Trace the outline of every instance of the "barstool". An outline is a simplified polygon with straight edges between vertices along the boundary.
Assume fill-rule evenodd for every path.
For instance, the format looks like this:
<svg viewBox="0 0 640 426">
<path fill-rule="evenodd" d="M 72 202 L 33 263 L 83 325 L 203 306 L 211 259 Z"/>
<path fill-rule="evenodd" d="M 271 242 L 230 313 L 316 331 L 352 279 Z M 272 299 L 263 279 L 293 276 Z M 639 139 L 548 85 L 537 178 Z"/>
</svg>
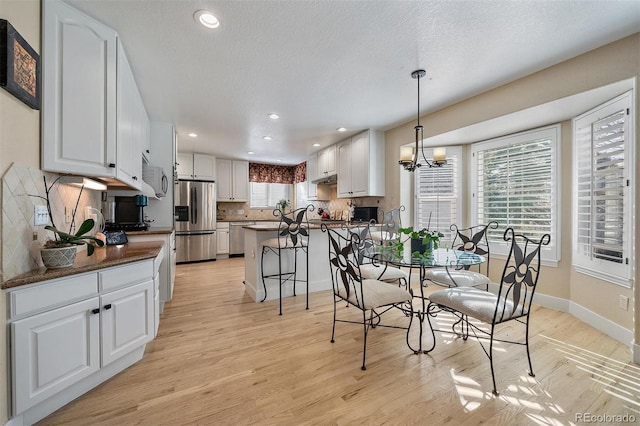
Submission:
<svg viewBox="0 0 640 426">
<path fill-rule="evenodd" d="M 306 309 L 309 309 L 309 282 L 308 278 L 309 272 L 308 243 L 309 245 L 309 225 L 307 212 L 314 211 L 314 205 L 308 205 L 307 207 L 294 210 L 288 213 L 285 213 L 279 209 L 275 209 L 273 213 L 275 217 L 279 217 L 280 221 L 277 236 L 262 242 L 261 265 L 262 281 L 265 294 L 261 302 L 265 301 L 267 297 L 266 279 L 277 279 L 279 286 L 279 315 L 282 315 L 282 286 L 293 278 L 293 295 L 296 296 L 296 281 L 306 282 Z M 265 274 L 264 265 L 265 254 L 269 252 L 274 253 L 278 258 L 278 272 L 271 274 Z M 306 262 L 306 279 L 297 279 L 297 259 L 299 250 L 303 251 Z M 288 252 L 293 249 L 293 269 L 286 272 L 282 271 L 282 254 Z"/>
</svg>

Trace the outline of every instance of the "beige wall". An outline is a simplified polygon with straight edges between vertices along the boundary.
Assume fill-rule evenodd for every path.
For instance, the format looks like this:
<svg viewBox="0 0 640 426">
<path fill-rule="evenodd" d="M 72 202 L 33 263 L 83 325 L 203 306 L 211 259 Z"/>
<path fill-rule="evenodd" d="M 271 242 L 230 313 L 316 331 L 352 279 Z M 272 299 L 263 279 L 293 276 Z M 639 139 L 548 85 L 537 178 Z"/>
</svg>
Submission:
<svg viewBox="0 0 640 426">
<path fill-rule="evenodd" d="M 631 36 L 467 100 L 424 116 L 426 138 L 434 136 L 515 112 L 530 108 L 630 78 L 638 78 L 640 73 L 640 33 Z M 543 294 L 569 300 L 629 330 L 634 330 L 634 310 L 624 311 L 618 308 L 619 295 L 624 295 L 632 299 L 633 290 L 589 277 L 574 271 L 571 265 L 571 197 L 572 139 L 570 122 L 565 120 L 562 124 L 562 211 L 561 228 L 562 258 L 557 267 L 545 267 L 542 273 L 538 291 Z M 411 142 L 415 123 L 411 121 L 386 132 L 386 179 L 387 195 L 385 203 L 399 204 L 400 176 L 398 162 L 400 146 Z M 499 276 L 501 271 L 498 262 L 492 262 L 493 276 Z M 640 323 L 640 310 L 636 296 L 635 305 L 635 320 Z M 636 123 L 640 123 L 640 108 L 636 108 Z M 635 341 L 640 343 L 640 330 L 635 330 Z M 638 279 L 638 259 L 636 258 L 636 282 Z M 635 229 L 639 229 L 639 220 L 636 214 Z M 637 167 L 636 178 L 639 182 L 640 171 Z M 636 89 L 636 106 L 640 104 Z M 636 212 L 640 203 L 640 199 L 636 199 Z M 596 105 L 585 105 L 586 110 Z M 635 241 L 637 250 L 640 241 Z"/>
<path fill-rule="evenodd" d="M 39 168 L 40 160 L 40 112 L 29 107 L 4 90 L 0 90 L 0 175 L 4 175 L 12 162 L 18 161 L 27 166 Z M 36 0 L 0 0 L 0 17 L 9 21 L 23 37 L 36 51 L 40 53 L 40 2 Z M 0 348 L 0 401 L 7 401 L 7 388 L 6 351 L 4 343 Z M 1 291 L 0 300 L 0 342 L 6 342 L 6 293 Z M 8 417 L 7 403 L 0 403 L 0 423 L 4 424 Z M 0 235 L 3 229 L 0 223 Z"/>
</svg>

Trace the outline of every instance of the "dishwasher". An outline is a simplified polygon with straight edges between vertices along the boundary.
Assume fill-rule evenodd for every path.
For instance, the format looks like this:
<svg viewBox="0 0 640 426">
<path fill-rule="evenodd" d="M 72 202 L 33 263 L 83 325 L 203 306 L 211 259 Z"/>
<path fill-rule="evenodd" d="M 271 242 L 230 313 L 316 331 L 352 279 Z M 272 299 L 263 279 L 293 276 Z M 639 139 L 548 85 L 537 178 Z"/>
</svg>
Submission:
<svg viewBox="0 0 640 426">
<path fill-rule="evenodd" d="M 230 222 L 229 229 L 229 257 L 244 256 L 244 231 L 243 226 L 254 225 L 256 222 L 248 221 L 241 222 Z"/>
</svg>

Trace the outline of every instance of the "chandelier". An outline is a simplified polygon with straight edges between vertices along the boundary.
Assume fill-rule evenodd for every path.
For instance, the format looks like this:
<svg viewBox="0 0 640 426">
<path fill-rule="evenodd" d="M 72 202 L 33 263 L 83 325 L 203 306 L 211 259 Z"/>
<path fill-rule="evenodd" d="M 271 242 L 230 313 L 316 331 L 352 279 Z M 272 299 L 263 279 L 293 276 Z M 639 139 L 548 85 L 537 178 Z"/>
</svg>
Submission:
<svg viewBox="0 0 640 426">
<path fill-rule="evenodd" d="M 412 72 L 411 77 L 418 80 L 418 117 L 417 124 L 414 128 L 415 132 L 415 147 L 407 146 L 401 148 L 399 164 L 403 166 L 405 170 L 412 172 L 417 168 L 423 166 L 418 160 L 418 153 L 421 153 L 424 164 L 429 167 L 440 167 L 446 164 L 446 148 L 434 148 L 432 161 L 427 160 L 424 151 L 424 147 L 422 143 L 423 137 L 423 127 L 420 123 L 420 79 L 426 75 L 426 71 L 421 69 Z"/>
</svg>

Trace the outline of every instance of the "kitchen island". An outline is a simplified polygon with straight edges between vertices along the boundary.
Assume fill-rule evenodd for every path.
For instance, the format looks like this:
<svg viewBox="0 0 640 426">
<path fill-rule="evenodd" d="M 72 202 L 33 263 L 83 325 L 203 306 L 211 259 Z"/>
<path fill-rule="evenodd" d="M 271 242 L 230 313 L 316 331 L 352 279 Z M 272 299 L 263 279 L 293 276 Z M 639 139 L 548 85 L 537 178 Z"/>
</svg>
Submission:
<svg viewBox="0 0 640 426">
<path fill-rule="evenodd" d="M 257 224 L 244 227 L 245 249 L 245 288 L 247 292 L 254 301 L 259 302 L 263 300 L 265 294 L 262 282 L 261 256 L 262 252 L 262 242 L 277 235 L 278 222 L 273 222 L 266 224 Z M 328 236 L 322 232 L 320 225 L 312 224 L 309 230 L 309 293 L 331 289 L 332 285 L 328 257 Z M 276 273 L 278 269 L 278 258 L 272 253 L 267 253 L 264 260 L 265 272 L 269 274 Z M 279 295 L 277 280 L 270 279 L 266 281 L 267 291 L 267 300 L 277 299 Z M 283 258 L 282 265 L 283 271 L 292 270 L 294 257 L 293 250 L 283 250 Z M 302 278 L 306 277 L 306 262 L 301 252 L 298 255 L 297 275 Z M 289 297 L 293 295 L 293 280 L 282 286 L 282 297 Z M 306 286 L 305 282 L 298 282 L 295 294 L 302 295 L 306 294 Z M 327 225 L 335 227 L 342 227 L 342 223 Z"/>
</svg>

